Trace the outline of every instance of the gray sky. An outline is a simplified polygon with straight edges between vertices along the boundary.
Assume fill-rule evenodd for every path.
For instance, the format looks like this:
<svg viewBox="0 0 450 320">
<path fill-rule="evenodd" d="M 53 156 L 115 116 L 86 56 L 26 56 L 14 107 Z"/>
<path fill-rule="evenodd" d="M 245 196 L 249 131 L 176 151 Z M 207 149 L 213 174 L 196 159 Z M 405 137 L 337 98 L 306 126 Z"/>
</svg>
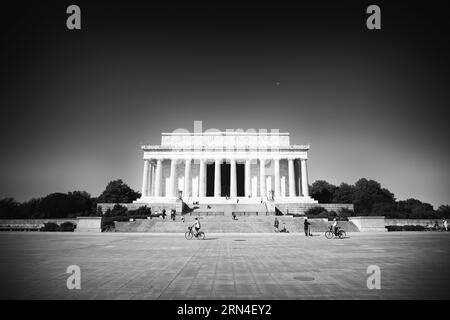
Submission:
<svg viewBox="0 0 450 320">
<path fill-rule="evenodd" d="M 449 203 L 449 147 L 448 37 L 443 30 L 449 23 L 436 16 L 438 11 L 425 8 L 381 5 L 383 17 L 382 31 L 372 33 L 365 28 L 365 8 L 348 2 L 346 7 L 283 6 L 205 7 L 148 5 L 144 7 L 82 3 L 82 31 L 65 30 L 65 3 L 50 2 L 49 7 L 11 8 L 4 35 L 5 49 L 2 53 L 2 79 L 4 92 L 1 98 L 0 141 L 2 149 L 0 160 L 0 197 L 11 196 L 21 201 L 59 191 L 86 190 L 96 197 L 109 180 L 120 178 L 139 191 L 143 166 L 140 143 L 160 144 L 160 133 L 182 128 L 193 130 L 193 120 L 202 120 L 204 128 L 233 129 L 275 129 L 291 133 L 291 144 L 311 143 L 308 163 L 310 182 L 323 179 L 335 184 L 342 182 L 353 183 L 361 177 L 375 179 L 401 199 L 413 197 L 436 206 Z"/>
</svg>

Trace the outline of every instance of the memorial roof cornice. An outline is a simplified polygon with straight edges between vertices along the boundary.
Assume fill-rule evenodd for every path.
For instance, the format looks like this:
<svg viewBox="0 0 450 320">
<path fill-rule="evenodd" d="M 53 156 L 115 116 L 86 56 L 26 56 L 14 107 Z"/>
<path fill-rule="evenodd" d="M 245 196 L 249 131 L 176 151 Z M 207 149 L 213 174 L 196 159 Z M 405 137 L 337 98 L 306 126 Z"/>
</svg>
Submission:
<svg viewBox="0 0 450 320">
<path fill-rule="evenodd" d="M 182 150 L 191 151 L 221 151 L 225 150 L 230 151 L 232 150 L 237 151 L 262 151 L 260 150 L 268 151 L 272 150 L 273 151 L 307 151 L 310 149 L 310 145 L 302 145 L 280 146 L 281 147 L 271 146 L 266 148 L 262 147 L 254 146 L 225 146 L 221 147 L 211 146 L 172 146 L 150 145 L 146 144 L 141 146 L 141 149 L 145 151 L 184 151 Z"/>
</svg>

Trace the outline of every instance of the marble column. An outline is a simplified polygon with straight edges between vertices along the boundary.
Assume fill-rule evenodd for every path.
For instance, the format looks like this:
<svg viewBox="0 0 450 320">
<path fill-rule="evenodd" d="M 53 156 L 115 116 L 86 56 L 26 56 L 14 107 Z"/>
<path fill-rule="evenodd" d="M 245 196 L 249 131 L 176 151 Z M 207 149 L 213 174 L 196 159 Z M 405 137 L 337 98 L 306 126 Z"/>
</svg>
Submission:
<svg viewBox="0 0 450 320">
<path fill-rule="evenodd" d="M 296 185 L 296 190 L 298 190 L 298 196 L 301 196 L 302 194 L 301 174 L 301 160 L 299 159 L 297 159 L 294 163 L 295 166 L 298 174 L 297 176 Z"/>
<path fill-rule="evenodd" d="M 222 160 L 220 159 L 216 159 L 215 162 L 215 167 L 214 186 L 214 197 L 221 197 L 221 164 Z"/>
<path fill-rule="evenodd" d="M 202 159 L 200 160 L 199 185 L 199 196 L 202 197 L 206 197 L 206 161 Z"/>
<path fill-rule="evenodd" d="M 147 195 L 148 197 L 152 196 L 153 180 L 153 164 L 150 160 L 149 163 L 149 175 L 148 180 Z"/>
<path fill-rule="evenodd" d="M 142 185 L 142 197 L 146 197 L 148 196 L 149 182 L 148 180 L 149 176 L 149 166 L 150 164 L 149 160 L 144 160 L 143 180 Z"/>
<path fill-rule="evenodd" d="M 163 160 L 159 159 L 157 161 L 155 177 L 155 197 L 161 197 L 162 193 L 161 195 L 162 173 L 162 161 Z"/>
<path fill-rule="evenodd" d="M 237 184 L 236 165 L 236 160 L 232 159 L 231 161 L 230 159 L 230 197 L 237 197 Z"/>
<path fill-rule="evenodd" d="M 278 159 L 274 159 L 274 180 L 275 178 L 274 185 L 275 189 L 274 192 L 275 198 L 279 198 L 281 194 L 280 185 L 280 160 Z"/>
<path fill-rule="evenodd" d="M 177 197 L 176 191 L 177 181 L 177 175 L 176 170 L 177 160 L 175 159 L 171 159 L 170 175 L 169 186 L 169 191 L 170 191 L 168 196 L 173 197 Z"/>
<path fill-rule="evenodd" d="M 184 188 L 184 196 L 186 197 L 190 197 L 191 195 L 191 179 L 190 175 L 191 169 L 191 159 L 186 159 L 185 162 L 185 169 Z"/>
<path fill-rule="evenodd" d="M 251 196 L 251 160 L 249 159 L 248 158 L 245 162 L 245 197 L 247 197 Z"/>
<path fill-rule="evenodd" d="M 289 197 L 294 197 L 296 196 L 295 183 L 294 161 L 293 159 L 292 159 L 288 159 L 288 165 L 289 183 Z"/>
<path fill-rule="evenodd" d="M 149 196 L 155 196 L 155 164 L 153 161 L 151 164 L 151 185 L 150 192 Z"/>
<path fill-rule="evenodd" d="M 301 163 L 302 189 L 302 195 L 305 197 L 309 197 L 308 182 L 307 166 L 306 159 L 301 159 Z"/>
<path fill-rule="evenodd" d="M 260 159 L 260 196 L 264 198 L 267 196 L 266 192 L 266 188 L 265 171 L 265 159 Z"/>
</svg>

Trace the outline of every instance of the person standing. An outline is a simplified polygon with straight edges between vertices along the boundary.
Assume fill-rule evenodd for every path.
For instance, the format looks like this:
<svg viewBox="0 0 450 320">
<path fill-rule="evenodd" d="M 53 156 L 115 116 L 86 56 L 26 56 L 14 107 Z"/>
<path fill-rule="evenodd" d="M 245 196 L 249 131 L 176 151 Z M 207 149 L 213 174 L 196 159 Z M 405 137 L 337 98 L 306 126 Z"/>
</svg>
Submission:
<svg viewBox="0 0 450 320">
<path fill-rule="evenodd" d="M 443 222 L 443 224 L 445 231 L 448 231 L 448 223 L 446 219 L 444 217 Z"/>
<path fill-rule="evenodd" d="M 305 236 L 311 236 L 310 229 L 310 221 L 309 223 L 308 218 L 305 218 L 304 223 L 304 228 Z"/>
</svg>

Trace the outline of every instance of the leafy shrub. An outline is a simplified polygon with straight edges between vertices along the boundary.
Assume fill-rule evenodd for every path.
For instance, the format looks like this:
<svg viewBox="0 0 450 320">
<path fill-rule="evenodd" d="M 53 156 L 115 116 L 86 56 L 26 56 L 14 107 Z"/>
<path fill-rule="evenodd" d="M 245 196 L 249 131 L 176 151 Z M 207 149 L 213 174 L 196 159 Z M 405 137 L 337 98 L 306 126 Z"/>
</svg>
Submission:
<svg viewBox="0 0 450 320">
<path fill-rule="evenodd" d="M 118 204 L 117 204 L 111 209 L 107 209 L 104 214 L 103 216 L 107 217 L 120 216 L 127 216 L 128 214 L 128 209 L 125 207 Z"/>
<path fill-rule="evenodd" d="M 128 209 L 125 207 L 118 204 L 116 204 L 111 211 L 111 215 L 114 216 L 127 216 L 128 214 Z"/>
<path fill-rule="evenodd" d="M 101 223 L 101 230 L 102 232 L 106 230 L 106 229 L 110 227 L 113 228 L 115 227 L 115 225 L 114 221 L 112 217 L 103 217 Z"/>
<path fill-rule="evenodd" d="M 403 227 L 403 231 L 424 231 L 426 228 L 424 226 L 416 225 L 406 225 L 404 226 Z"/>
<path fill-rule="evenodd" d="M 59 231 L 68 232 L 73 232 L 76 227 L 77 226 L 73 223 L 68 221 L 63 223 L 59 226 Z"/>
<path fill-rule="evenodd" d="M 44 223 L 44 225 L 45 226 L 41 227 L 40 231 L 50 232 L 59 231 L 59 225 L 53 222 L 47 222 L 49 223 Z"/>
<path fill-rule="evenodd" d="M 58 232 L 56 231 L 65 232 L 72 232 L 75 230 L 76 226 L 77 225 L 71 222 L 67 221 L 59 225 L 57 223 L 53 222 L 44 223 L 44 226 L 39 229 L 40 231 L 47 232 Z"/>
<path fill-rule="evenodd" d="M 402 226 L 390 225 L 392 226 L 386 226 L 387 231 L 390 232 L 400 231 L 404 230 L 402 228 Z"/>
<path fill-rule="evenodd" d="M 305 211 L 305 215 L 308 216 L 317 216 L 323 212 L 328 213 L 328 211 L 324 208 L 320 206 L 315 206 Z"/>
<path fill-rule="evenodd" d="M 128 215 L 131 216 L 149 216 L 153 213 L 152 212 L 151 208 L 147 208 L 147 206 L 142 206 L 135 210 L 132 210 L 128 211 Z"/>
<path fill-rule="evenodd" d="M 419 225 L 405 225 L 403 226 L 386 226 L 386 228 L 389 232 L 396 231 L 423 231 L 427 229 L 423 226 Z"/>
<path fill-rule="evenodd" d="M 340 216 L 343 215 L 347 217 L 352 216 L 354 215 L 354 211 L 350 209 L 344 208 L 340 208 L 338 211 L 338 213 Z"/>
<path fill-rule="evenodd" d="M 329 217 L 332 218 L 338 218 L 338 214 L 334 211 L 329 211 L 328 214 L 329 212 Z"/>
<path fill-rule="evenodd" d="M 326 211 L 324 211 L 320 213 L 316 216 L 314 217 L 320 218 L 324 218 L 329 219 L 330 217 L 330 213 Z"/>
<path fill-rule="evenodd" d="M 131 219 L 147 219 L 148 215 L 131 215 L 127 216 L 117 216 L 103 217 L 101 223 L 101 230 L 103 231 L 109 227 L 115 227 L 115 222 L 125 222 L 130 220 Z"/>
</svg>

